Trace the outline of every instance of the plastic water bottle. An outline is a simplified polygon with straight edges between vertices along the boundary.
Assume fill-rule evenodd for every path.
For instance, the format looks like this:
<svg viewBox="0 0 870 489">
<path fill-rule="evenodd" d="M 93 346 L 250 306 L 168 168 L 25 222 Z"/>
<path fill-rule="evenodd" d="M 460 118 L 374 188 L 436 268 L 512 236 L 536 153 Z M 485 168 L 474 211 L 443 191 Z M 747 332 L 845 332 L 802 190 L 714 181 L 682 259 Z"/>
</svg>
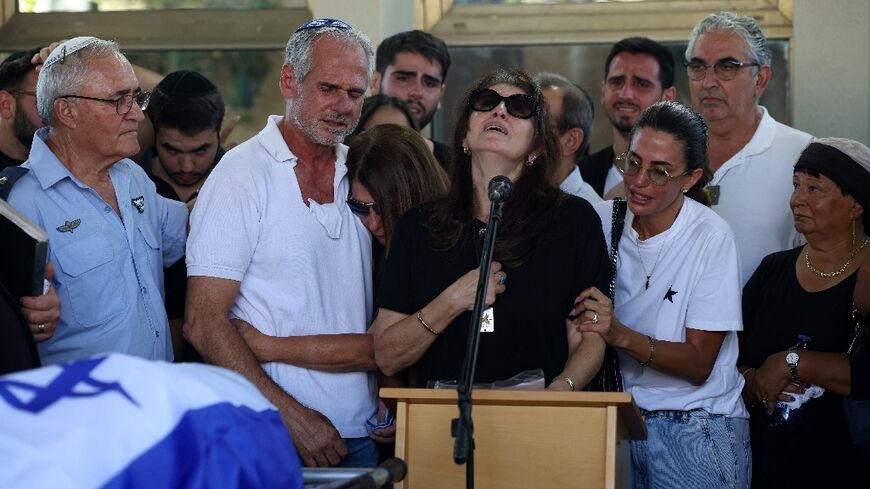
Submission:
<svg viewBox="0 0 870 489">
<path fill-rule="evenodd" d="M 773 413 L 767 416 L 770 426 L 774 427 L 789 426 L 794 424 L 801 418 L 802 412 L 801 406 L 811 399 L 821 396 L 824 392 L 824 388 L 811 385 L 807 385 L 805 389 L 800 393 L 791 393 L 783 392 L 794 399 L 789 402 L 778 400 L 775 405 Z M 805 335 L 798 335 L 798 342 L 789 350 L 807 350 L 812 337 Z"/>
</svg>

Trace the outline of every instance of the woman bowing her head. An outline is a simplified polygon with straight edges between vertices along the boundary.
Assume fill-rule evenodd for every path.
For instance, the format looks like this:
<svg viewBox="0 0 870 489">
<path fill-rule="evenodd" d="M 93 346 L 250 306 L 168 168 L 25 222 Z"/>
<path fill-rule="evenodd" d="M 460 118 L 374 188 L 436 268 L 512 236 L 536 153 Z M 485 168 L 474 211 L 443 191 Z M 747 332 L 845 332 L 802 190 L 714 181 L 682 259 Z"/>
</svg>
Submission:
<svg viewBox="0 0 870 489">
<path fill-rule="evenodd" d="M 606 282 L 606 253 L 597 215 L 586 201 L 565 195 L 549 183 L 559 152 L 556 135 L 548 124 L 547 108 L 541 90 L 524 72 L 499 70 L 483 78 L 465 94 L 458 107 L 450 191 L 443 198 L 408 211 L 396 225 L 378 297 L 379 311 L 373 329 L 377 365 L 388 374 L 410 368 L 411 385 L 421 387 L 440 380 L 457 380 L 460 376 L 479 272 L 478 268 L 490 207 L 488 184 L 494 176 L 505 175 L 515 184 L 511 197 L 504 203 L 489 280 L 475 382 L 488 382 L 508 378 L 524 370 L 542 369 L 550 388 L 562 390 L 581 389 L 599 369 L 603 352 L 603 341 L 595 334 L 582 339 L 566 332 L 566 319 L 580 290 Z"/>
<path fill-rule="evenodd" d="M 618 350 L 625 389 L 631 392 L 647 423 L 648 439 L 631 442 L 634 487 L 734 488 L 749 486 L 749 418 L 740 396 L 742 381 L 735 366 L 738 353 L 737 331 L 741 329 L 740 274 L 737 250 L 730 226 L 708 207 L 704 187 L 709 178 L 707 167 L 707 128 L 702 118 L 692 109 L 675 102 L 660 102 L 646 108 L 631 131 L 628 150 L 620 159 L 628 203 L 618 250 L 614 304 L 598 289 L 584 290 L 576 309 L 580 331 L 597 333 Z M 595 205 L 603 221 L 610 223 L 615 204 L 611 201 Z"/>
</svg>

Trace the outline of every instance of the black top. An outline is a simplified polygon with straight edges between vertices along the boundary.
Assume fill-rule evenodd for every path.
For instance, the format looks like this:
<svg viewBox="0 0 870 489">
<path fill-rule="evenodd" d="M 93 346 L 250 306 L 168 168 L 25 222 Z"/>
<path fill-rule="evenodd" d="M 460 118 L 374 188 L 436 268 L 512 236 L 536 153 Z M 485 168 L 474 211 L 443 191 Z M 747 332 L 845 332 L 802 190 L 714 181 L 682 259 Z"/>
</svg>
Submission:
<svg viewBox="0 0 870 489">
<path fill-rule="evenodd" d="M 39 367 L 40 363 L 38 353 L 28 324 L 21 312 L 21 307 L 19 301 L 12 297 L 2 283 L 0 283 L 0 375 L 22 370 Z"/>
<path fill-rule="evenodd" d="M 25 162 L 10 157 L 1 151 L 0 152 L 0 170 L 1 170 L 7 167 L 20 165 Z"/>
<path fill-rule="evenodd" d="M 542 368 L 548 382 L 562 371 L 567 358 L 566 317 L 580 292 L 591 285 L 603 290 L 607 284 L 607 258 L 600 220 L 589 203 L 582 199 L 567 196 L 562 199 L 550 225 L 531 255 L 522 266 L 507 269 L 506 291 L 498 296 L 494 305 L 495 332 L 481 334 L 475 381 L 484 382 L 506 379 L 524 370 Z M 483 237 L 473 228 L 458 245 L 446 251 L 435 251 L 430 246 L 431 240 L 424 226 L 431 212 L 431 203 L 409 210 L 397 223 L 383 275 L 377 306 L 406 314 L 414 314 L 464 274 L 478 266 Z M 467 311 L 458 316 L 411 369 L 411 385 L 424 388 L 428 381 L 458 380 L 466 350 L 467 334 L 471 313 Z"/>
<path fill-rule="evenodd" d="M 596 192 L 603 198 L 604 194 L 604 189 L 608 172 L 612 165 L 615 155 L 613 147 L 609 146 L 595 153 L 589 155 L 581 159 L 578 163 L 583 180 L 593 187 Z"/>
<path fill-rule="evenodd" d="M 770 354 L 786 350 L 797 343 L 798 334 L 811 336 L 808 350 L 845 353 L 854 334 L 854 323 L 851 316 L 853 294 L 856 281 L 855 273 L 831 288 L 818 292 L 806 292 L 797 281 L 795 267 L 803 248 L 798 248 L 772 254 L 766 257 L 744 287 L 743 296 L 744 330 L 741 335 L 739 364 L 758 368 Z M 804 404 L 801 417 L 788 427 L 770 427 L 762 408 L 754 403 L 749 406 L 753 460 L 753 487 L 777 487 L 787 482 L 786 487 L 847 487 L 845 482 L 858 475 L 858 468 L 855 464 L 857 453 L 853 448 L 843 410 L 843 397 L 827 389 L 823 395 Z M 852 384 L 869 382 L 867 372 L 856 372 L 853 367 Z"/>
<path fill-rule="evenodd" d="M 152 146 L 143 153 L 141 158 L 137 163 L 146 173 L 155 185 L 158 194 L 166 198 L 177 201 L 181 201 L 181 198 L 170 184 L 161 178 L 153 174 L 151 167 L 151 163 L 153 159 L 158 157 L 157 155 L 156 148 Z M 226 152 L 222 147 L 218 147 L 211 169 L 215 166 Z M 184 203 L 188 203 L 198 196 L 198 192 L 194 192 Z"/>
<path fill-rule="evenodd" d="M 441 165 L 443 169 L 449 173 L 450 165 L 450 148 L 446 144 L 433 140 L 432 139 L 433 147 L 433 154 L 435 158 Z"/>
</svg>

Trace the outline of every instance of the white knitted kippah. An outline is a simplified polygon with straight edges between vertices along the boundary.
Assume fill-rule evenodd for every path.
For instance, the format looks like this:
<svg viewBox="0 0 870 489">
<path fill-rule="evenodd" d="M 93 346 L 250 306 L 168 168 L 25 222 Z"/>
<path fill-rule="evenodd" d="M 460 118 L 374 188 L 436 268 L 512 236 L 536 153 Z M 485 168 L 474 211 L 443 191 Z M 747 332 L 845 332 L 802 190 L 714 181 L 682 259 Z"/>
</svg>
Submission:
<svg viewBox="0 0 870 489">
<path fill-rule="evenodd" d="M 100 39 L 92 36 L 79 36 L 66 41 L 57 46 L 49 55 L 43 64 L 43 68 L 46 68 L 58 62 L 63 62 L 66 56 L 70 55 L 88 46 L 100 41 Z"/>
</svg>

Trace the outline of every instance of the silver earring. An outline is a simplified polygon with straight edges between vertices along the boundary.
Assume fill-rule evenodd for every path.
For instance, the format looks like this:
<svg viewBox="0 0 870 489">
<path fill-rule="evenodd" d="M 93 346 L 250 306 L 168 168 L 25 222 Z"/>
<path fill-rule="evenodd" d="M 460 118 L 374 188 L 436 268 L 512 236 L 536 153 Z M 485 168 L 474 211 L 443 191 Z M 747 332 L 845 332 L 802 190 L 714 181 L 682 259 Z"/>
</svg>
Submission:
<svg viewBox="0 0 870 489">
<path fill-rule="evenodd" d="M 535 154 L 530 154 L 527 159 L 525 166 L 530 167 L 534 165 L 536 158 L 537 160 L 537 155 Z"/>
<path fill-rule="evenodd" d="M 468 147 L 464 146 L 462 148 L 463 153 L 467 155 L 471 154 L 470 153 L 470 151 Z"/>
</svg>

